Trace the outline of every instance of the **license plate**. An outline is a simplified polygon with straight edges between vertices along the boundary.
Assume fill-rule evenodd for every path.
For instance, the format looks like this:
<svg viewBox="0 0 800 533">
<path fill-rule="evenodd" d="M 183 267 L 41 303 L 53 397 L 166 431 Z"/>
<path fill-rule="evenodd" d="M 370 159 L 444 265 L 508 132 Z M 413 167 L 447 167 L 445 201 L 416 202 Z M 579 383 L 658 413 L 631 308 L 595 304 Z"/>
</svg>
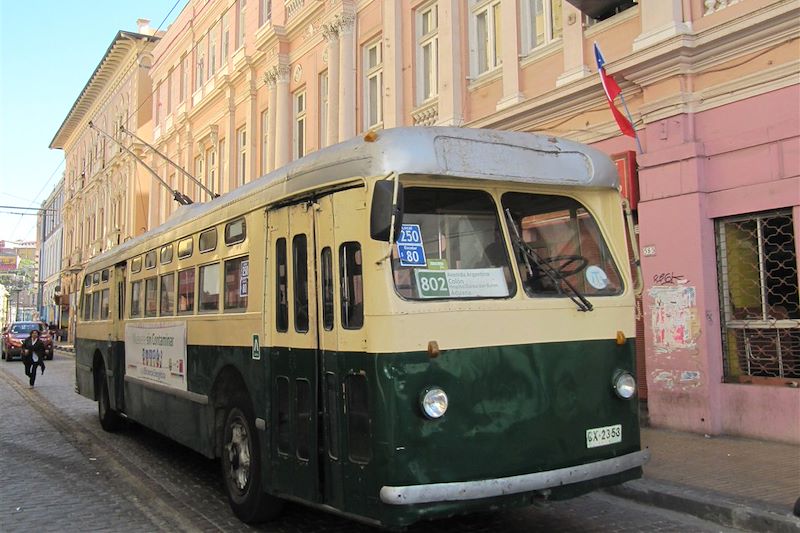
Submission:
<svg viewBox="0 0 800 533">
<path fill-rule="evenodd" d="M 622 425 L 620 424 L 608 426 L 588 429 L 586 431 L 586 444 L 587 448 L 593 448 L 621 442 L 622 438 Z"/>
</svg>

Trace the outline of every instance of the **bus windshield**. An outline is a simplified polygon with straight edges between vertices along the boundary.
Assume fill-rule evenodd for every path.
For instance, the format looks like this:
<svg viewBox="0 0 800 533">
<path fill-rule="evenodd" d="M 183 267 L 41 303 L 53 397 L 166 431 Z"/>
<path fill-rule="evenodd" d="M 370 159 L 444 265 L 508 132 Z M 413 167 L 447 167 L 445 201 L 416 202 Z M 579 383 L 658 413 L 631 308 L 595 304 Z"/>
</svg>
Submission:
<svg viewBox="0 0 800 533">
<path fill-rule="evenodd" d="M 405 190 L 405 204 L 403 224 L 393 251 L 393 269 L 395 288 L 400 296 L 407 299 L 508 298 L 516 292 L 508 255 L 500 227 L 497 207 L 491 196 L 485 191 L 444 189 L 421 187 L 410 187 Z"/>
<path fill-rule="evenodd" d="M 509 192 L 502 196 L 502 210 L 508 213 L 521 234 L 521 239 L 534 253 L 533 259 L 518 252 L 517 262 L 526 295 L 533 297 L 567 297 L 573 290 L 585 296 L 603 296 L 620 294 L 622 290 L 621 277 L 597 224 L 589 212 L 576 200 L 562 196 Z"/>
</svg>

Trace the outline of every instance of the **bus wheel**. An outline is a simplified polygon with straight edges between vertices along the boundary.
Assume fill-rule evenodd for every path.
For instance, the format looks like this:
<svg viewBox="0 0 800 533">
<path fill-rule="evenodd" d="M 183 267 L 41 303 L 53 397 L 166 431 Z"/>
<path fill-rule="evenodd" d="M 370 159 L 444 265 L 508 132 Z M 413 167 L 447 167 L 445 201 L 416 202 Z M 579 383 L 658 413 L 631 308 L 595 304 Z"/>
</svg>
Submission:
<svg viewBox="0 0 800 533">
<path fill-rule="evenodd" d="M 221 464 L 223 477 L 230 505 L 237 517 L 245 523 L 254 523 L 266 521 L 278 515 L 284 503 L 279 499 L 262 491 L 261 464 L 259 442 L 253 422 L 252 410 L 238 401 L 228 412 L 225 424 Z"/>
<path fill-rule="evenodd" d="M 98 369 L 97 384 L 99 386 L 98 405 L 98 413 L 101 426 L 105 431 L 114 432 L 120 428 L 122 420 L 118 413 L 110 408 L 109 391 L 104 366 L 100 365 Z"/>
</svg>

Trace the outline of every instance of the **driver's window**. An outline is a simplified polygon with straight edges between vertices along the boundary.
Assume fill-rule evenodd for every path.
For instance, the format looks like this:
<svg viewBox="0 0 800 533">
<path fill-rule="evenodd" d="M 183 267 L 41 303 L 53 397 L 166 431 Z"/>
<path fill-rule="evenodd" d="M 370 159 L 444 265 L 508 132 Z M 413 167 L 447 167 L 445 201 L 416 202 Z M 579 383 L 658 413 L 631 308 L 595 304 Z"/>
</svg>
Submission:
<svg viewBox="0 0 800 533">
<path fill-rule="evenodd" d="M 502 198 L 503 210 L 509 212 L 523 240 L 533 252 L 530 256 L 518 252 L 516 258 L 525 290 L 529 296 L 568 296 L 564 282 L 569 283 L 582 294 L 591 296 L 614 295 L 622 292 L 622 284 L 620 274 L 596 222 L 589 212 L 576 200 L 560 196 L 519 193 L 505 193 Z"/>
</svg>

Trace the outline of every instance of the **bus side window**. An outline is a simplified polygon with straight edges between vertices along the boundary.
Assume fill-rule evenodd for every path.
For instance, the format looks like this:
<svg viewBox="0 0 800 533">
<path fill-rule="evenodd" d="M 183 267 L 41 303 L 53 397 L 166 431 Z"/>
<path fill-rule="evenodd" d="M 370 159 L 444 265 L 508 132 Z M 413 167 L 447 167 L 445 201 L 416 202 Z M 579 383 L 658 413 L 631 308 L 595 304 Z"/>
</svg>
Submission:
<svg viewBox="0 0 800 533">
<path fill-rule="evenodd" d="M 92 297 L 91 293 L 87 292 L 84 294 L 83 311 L 83 320 L 90 320 L 91 316 L 91 309 Z"/>
<path fill-rule="evenodd" d="M 342 326 L 346 329 L 360 329 L 363 325 L 364 314 L 363 305 L 363 289 L 362 266 L 360 246 L 359 242 L 345 242 L 340 247 L 340 280 L 341 302 L 341 318 Z"/>
<path fill-rule="evenodd" d="M 174 315 L 175 311 L 175 273 L 170 273 L 161 276 L 160 305 L 160 316 Z"/>
<path fill-rule="evenodd" d="M 109 317 L 109 296 L 110 290 L 106 288 L 101 291 L 100 304 L 100 320 L 107 320 Z"/>
<path fill-rule="evenodd" d="M 324 247 L 321 253 L 322 277 L 322 308 L 323 328 L 329 331 L 333 329 L 334 323 L 334 294 L 333 275 L 332 252 L 330 247 Z"/>
<path fill-rule="evenodd" d="M 145 295 L 144 299 L 145 317 L 152 317 L 157 315 L 157 308 L 158 304 L 157 299 L 157 277 L 153 277 L 145 280 Z"/>
<path fill-rule="evenodd" d="M 247 256 L 241 257 L 225 261 L 224 266 L 225 283 L 224 302 L 224 310 L 246 310 L 247 306 L 248 298 L 249 261 Z"/>
<path fill-rule="evenodd" d="M 194 267 L 180 271 L 178 274 L 178 312 L 181 314 L 190 314 L 194 312 L 195 282 L 195 272 Z"/>
<path fill-rule="evenodd" d="M 303 333 L 308 332 L 309 327 L 308 282 L 308 268 L 307 245 L 307 239 L 305 234 L 299 234 L 294 237 L 292 242 L 294 295 L 294 313 L 295 331 Z"/>
<path fill-rule="evenodd" d="M 132 282 L 131 287 L 131 302 L 130 317 L 141 317 L 141 287 L 142 283 L 140 279 L 139 281 Z"/>
<path fill-rule="evenodd" d="M 288 306 L 287 295 L 288 287 L 286 242 L 286 238 L 281 238 L 276 241 L 276 329 L 280 332 L 286 332 L 288 329 Z"/>
<path fill-rule="evenodd" d="M 101 290 L 95 289 L 92 295 L 92 312 L 91 316 L 92 320 L 98 320 L 100 317 L 100 302 Z"/>
<path fill-rule="evenodd" d="M 199 285 L 199 311 L 215 311 L 219 309 L 219 294 L 220 284 L 219 273 L 220 267 L 219 263 L 212 264 L 200 267 L 199 276 L 200 276 Z"/>
</svg>

